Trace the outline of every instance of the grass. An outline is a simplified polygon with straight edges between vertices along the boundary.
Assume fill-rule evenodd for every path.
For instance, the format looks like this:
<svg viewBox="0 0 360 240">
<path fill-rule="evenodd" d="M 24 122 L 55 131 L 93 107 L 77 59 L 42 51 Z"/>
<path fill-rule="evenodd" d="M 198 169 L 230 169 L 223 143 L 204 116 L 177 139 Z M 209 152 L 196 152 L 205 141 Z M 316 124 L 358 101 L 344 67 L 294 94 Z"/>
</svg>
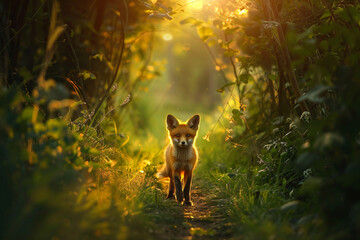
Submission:
<svg viewBox="0 0 360 240">
<path fill-rule="evenodd" d="M 279 185 L 261 184 L 256 181 L 256 168 L 248 172 L 249 155 L 247 148 L 232 145 L 225 141 L 225 134 L 216 129 L 207 141 L 203 139 L 210 127 L 208 116 L 202 115 L 201 129 L 197 141 L 200 158 L 194 174 L 193 199 L 195 207 L 183 207 L 173 200 L 165 200 L 167 186 L 155 177 L 157 170 L 163 162 L 163 150 L 167 142 L 166 132 L 162 115 L 157 116 L 156 124 L 161 126 L 163 130 L 153 135 L 150 130 L 146 134 L 131 138 L 129 140 L 113 137 L 99 137 L 94 129 L 89 128 L 86 137 L 80 133 L 67 131 L 67 125 L 61 121 L 52 119 L 44 123 L 36 122 L 38 132 L 31 128 L 32 112 L 30 108 L 19 117 L 5 122 L 14 133 L 13 143 L 19 143 L 36 133 L 37 144 L 32 151 L 40 162 L 24 169 L 18 166 L 27 166 L 28 156 L 24 150 L 23 159 L 14 168 L 12 178 L 27 174 L 23 179 L 26 183 L 12 182 L 19 189 L 11 189 L 9 196 L 16 198 L 21 195 L 22 202 L 13 202 L 8 215 L 13 217 L 2 235 L 7 239 L 89 239 L 182 239 L 186 238 L 201 239 L 237 238 L 250 239 L 274 238 L 278 239 L 305 238 L 309 236 L 305 226 L 316 223 L 317 219 L 313 216 L 305 216 L 302 211 L 303 203 L 292 201 Z M 29 128 L 17 130 L 16 125 L 20 120 L 26 122 Z M 8 152 L 12 156 L 19 156 L 18 151 L 13 149 Z M 16 108 L 6 113 L 15 116 Z"/>
<path fill-rule="evenodd" d="M 230 227 L 229 231 L 230 239 L 321 239 L 321 221 L 314 215 L 309 215 L 305 212 L 308 207 L 305 202 L 292 199 L 283 186 L 269 183 L 260 183 L 256 178 L 256 168 L 252 169 L 251 175 L 248 173 L 247 162 L 249 158 L 242 149 L 236 148 L 223 140 L 223 136 L 220 134 L 213 137 L 211 142 L 200 144 L 201 164 L 200 162 L 196 173 L 204 180 L 202 185 L 214 193 L 214 197 L 221 206 L 220 211 L 227 218 L 227 223 Z"/>
<path fill-rule="evenodd" d="M 13 166 L 4 166 L 3 173 L 9 174 L 8 168 L 13 172 L 9 179 L 13 187 L 8 195 L 18 200 L 12 202 L 6 214 L 11 217 L 3 235 L 7 239 L 90 239 L 182 239 L 186 238 L 199 239 L 272 239 L 317 239 L 319 235 L 315 229 L 322 224 L 315 215 L 305 215 L 305 203 L 292 200 L 282 185 L 256 181 L 256 167 L 249 172 L 249 156 L 247 147 L 235 146 L 225 141 L 225 133 L 215 130 L 208 141 L 202 139 L 210 127 L 204 115 L 197 143 L 200 157 L 198 165 L 194 172 L 193 199 L 195 207 L 183 207 L 173 200 L 165 200 L 167 186 L 155 176 L 163 161 L 163 150 L 167 142 L 165 126 L 162 119 L 154 121 L 164 129 L 153 135 L 150 131 L 142 136 L 132 138 L 126 143 L 125 139 L 107 137 L 105 141 L 100 141 L 96 131 L 89 129 L 87 138 L 77 132 L 66 131 L 67 125 L 59 120 L 50 120 L 44 123 L 36 122 L 38 133 L 31 128 L 32 112 L 30 108 L 17 118 L 8 120 L 5 125 L 14 131 L 14 137 L 9 144 L 21 142 L 36 133 L 38 143 L 32 150 L 39 162 L 27 167 L 28 156 L 24 149 L 21 161 Z M 3 149 L 8 151 L 9 156 L 19 156 L 18 149 L 8 149 L 3 145 Z M 20 120 L 28 123 L 29 128 L 17 130 L 17 125 Z M 16 107 L 7 113 L 16 116 Z M 6 202 L 0 206 L 7 206 Z"/>
</svg>

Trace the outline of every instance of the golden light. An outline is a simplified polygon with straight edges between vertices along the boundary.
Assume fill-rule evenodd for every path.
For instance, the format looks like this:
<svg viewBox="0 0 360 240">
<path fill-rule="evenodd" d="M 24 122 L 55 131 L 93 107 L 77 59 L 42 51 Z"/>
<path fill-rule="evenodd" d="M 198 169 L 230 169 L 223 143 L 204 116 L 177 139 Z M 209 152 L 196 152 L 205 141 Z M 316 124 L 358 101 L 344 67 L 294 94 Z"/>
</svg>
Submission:
<svg viewBox="0 0 360 240">
<path fill-rule="evenodd" d="M 238 9 L 234 11 L 229 14 L 230 17 L 239 18 L 246 18 L 248 15 L 248 9 L 244 8 L 240 8 L 242 9 Z"/>
<path fill-rule="evenodd" d="M 165 33 L 165 35 L 164 33 L 162 37 L 163 39 L 163 40 L 167 41 L 171 41 L 173 39 L 173 35 L 169 33 Z"/>
<path fill-rule="evenodd" d="M 187 7 L 190 9 L 197 10 L 201 10 L 203 7 L 203 0 L 188 0 L 186 3 Z"/>
<path fill-rule="evenodd" d="M 239 8 L 236 12 L 238 16 L 246 17 L 248 13 L 248 10 L 245 8 L 241 10 Z"/>
</svg>

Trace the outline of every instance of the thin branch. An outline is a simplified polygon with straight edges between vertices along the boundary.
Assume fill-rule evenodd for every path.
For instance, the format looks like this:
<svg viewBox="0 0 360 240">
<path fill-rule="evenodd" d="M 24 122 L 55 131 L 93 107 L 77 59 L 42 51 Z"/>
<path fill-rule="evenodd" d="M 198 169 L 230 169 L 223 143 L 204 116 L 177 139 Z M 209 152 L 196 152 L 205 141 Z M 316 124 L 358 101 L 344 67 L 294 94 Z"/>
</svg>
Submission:
<svg viewBox="0 0 360 240">
<path fill-rule="evenodd" d="M 71 42 L 71 40 L 68 32 L 65 28 L 65 34 L 67 41 L 68 42 L 74 56 L 77 69 L 78 73 L 80 73 L 80 65 L 78 59 L 78 58 Z M 68 25 L 65 25 L 66 28 L 68 28 Z"/>
<path fill-rule="evenodd" d="M 218 124 L 220 124 L 220 120 L 221 120 L 224 114 L 226 109 L 229 104 L 230 100 L 233 96 L 233 92 L 235 88 L 235 85 L 231 90 L 228 98 L 222 112 L 221 113 L 219 117 L 216 122 L 211 129 L 206 135 L 209 137 L 212 133 Z"/>
<path fill-rule="evenodd" d="M 211 57 L 215 65 L 218 66 L 219 72 L 220 72 L 225 83 L 229 83 L 230 82 L 226 76 L 222 68 L 221 69 L 221 65 L 217 62 L 216 58 L 208 45 L 201 40 L 204 45 Z"/>
<path fill-rule="evenodd" d="M 94 111 L 90 118 L 86 120 L 84 125 L 88 125 L 90 121 L 90 126 L 93 124 L 94 120 L 100 109 L 105 100 L 107 100 L 110 95 L 111 90 L 114 84 L 118 74 L 123 57 L 125 46 L 125 29 L 126 25 L 124 24 L 123 23 L 123 19 L 121 22 L 121 30 L 120 28 L 121 34 L 121 48 L 117 63 L 116 64 L 115 71 L 114 73 L 111 81 L 107 88 L 105 93 L 98 103 L 94 110 Z M 126 14 L 127 16 L 127 11 Z"/>
</svg>

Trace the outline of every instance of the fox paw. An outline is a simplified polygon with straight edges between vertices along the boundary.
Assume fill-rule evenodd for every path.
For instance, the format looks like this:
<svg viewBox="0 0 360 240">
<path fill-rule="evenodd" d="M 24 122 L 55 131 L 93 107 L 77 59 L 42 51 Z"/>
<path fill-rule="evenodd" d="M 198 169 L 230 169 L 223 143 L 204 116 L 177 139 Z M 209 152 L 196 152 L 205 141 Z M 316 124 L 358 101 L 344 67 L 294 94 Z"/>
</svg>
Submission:
<svg viewBox="0 0 360 240">
<path fill-rule="evenodd" d="M 184 205 L 187 206 L 191 206 L 194 204 L 190 201 L 186 201 L 182 204 Z"/>
<path fill-rule="evenodd" d="M 176 195 L 176 198 L 179 203 L 182 203 L 183 201 L 183 196 L 181 195 Z"/>
</svg>

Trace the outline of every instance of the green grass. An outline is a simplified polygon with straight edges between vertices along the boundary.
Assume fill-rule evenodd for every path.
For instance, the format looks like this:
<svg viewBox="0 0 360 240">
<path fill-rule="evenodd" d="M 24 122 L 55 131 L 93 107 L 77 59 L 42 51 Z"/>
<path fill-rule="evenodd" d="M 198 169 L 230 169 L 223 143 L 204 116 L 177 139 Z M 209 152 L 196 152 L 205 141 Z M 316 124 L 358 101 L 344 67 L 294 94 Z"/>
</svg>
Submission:
<svg viewBox="0 0 360 240">
<path fill-rule="evenodd" d="M 107 127 L 106 136 L 98 136 L 98 131 L 89 127 L 84 134 L 74 127 L 70 131 L 64 121 L 52 119 L 45 121 L 37 120 L 34 124 L 32 107 L 21 110 L 22 98 L 12 91 L 3 93 L 4 102 L 12 103 L 12 110 L 8 105 L 2 120 L 4 132 L 9 133 L 9 141 L 1 141 L 1 148 L 8 160 L 1 168 L 2 176 L 6 181 L 3 187 L 7 194 L 1 200 L 2 209 L 6 210 L 7 224 L 2 224 L 1 235 L 8 239 L 91 239 L 180 239 L 185 236 L 192 236 L 196 238 L 216 236 L 216 231 L 203 227 L 192 227 L 186 219 L 184 208 L 175 201 L 165 199 L 167 187 L 154 176 L 164 161 L 163 151 L 168 141 L 163 117 L 166 113 L 155 115 L 151 124 L 138 135 L 127 133 L 129 140 L 125 137 L 110 137 L 115 130 Z M 324 225 L 316 214 L 307 211 L 312 208 L 306 198 L 295 201 L 290 196 L 286 188 L 286 182 L 277 181 L 267 182 L 258 178 L 258 166 L 248 168 L 251 157 L 249 147 L 236 145 L 226 141 L 226 132 L 216 128 L 209 137 L 210 141 L 203 139 L 215 120 L 211 115 L 202 114 L 201 126 L 196 144 L 199 151 L 199 160 L 194 180 L 203 189 L 208 208 L 214 206 L 226 220 L 217 222 L 219 230 L 226 230 L 226 237 L 232 239 L 320 239 Z M 37 142 L 32 149 L 23 147 L 31 140 Z M 209 225 L 214 224 L 214 220 L 209 220 Z M 14 145 L 22 146 L 19 151 Z M 192 116 L 192 112 L 183 116 Z M 29 162 L 32 155 L 34 162 Z"/>
<path fill-rule="evenodd" d="M 251 174 L 248 173 L 248 162 L 250 158 L 243 149 L 235 147 L 224 141 L 224 136 L 219 134 L 212 137 L 210 142 L 200 144 L 200 153 L 201 159 L 196 172 L 200 177 L 205 179 L 206 187 L 215 192 L 215 197 L 222 205 L 221 212 L 227 215 L 230 227 L 231 238 L 238 239 L 321 239 L 321 221 L 314 215 L 306 214 L 308 207 L 305 202 L 292 199 L 283 186 L 275 184 L 265 183 L 260 184 L 256 179 L 256 168 L 251 169 Z"/>
</svg>

